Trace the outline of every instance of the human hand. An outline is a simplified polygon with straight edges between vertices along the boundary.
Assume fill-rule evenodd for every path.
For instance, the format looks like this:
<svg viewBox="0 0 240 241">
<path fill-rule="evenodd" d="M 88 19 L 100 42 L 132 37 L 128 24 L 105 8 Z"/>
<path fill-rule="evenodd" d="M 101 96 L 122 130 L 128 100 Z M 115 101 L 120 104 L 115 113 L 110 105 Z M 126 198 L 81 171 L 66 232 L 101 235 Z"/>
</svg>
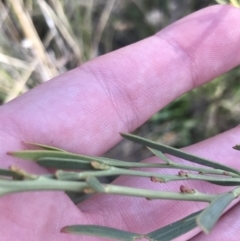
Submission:
<svg viewBox="0 0 240 241">
<path fill-rule="evenodd" d="M 132 45 L 93 60 L 34 89 L 0 108 L 0 153 L 1 167 L 7 167 L 13 164 L 35 173 L 42 173 L 47 171 L 33 163 L 20 160 L 6 155 L 6 151 L 19 150 L 23 148 L 22 141 L 41 143 L 58 147 L 74 152 L 91 155 L 101 155 L 120 140 L 119 132 L 131 132 L 143 123 L 155 113 L 176 98 L 188 91 L 209 81 L 233 68 L 240 63 L 240 30 L 239 26 L 240 16 L 238 9 L 228 6 L 214 6 L 195 13 L 177 22 L 151 37 Z M 35 192 L 8 195 L 0 199 L 0 227 L 1 240 L 5 241 L 14 240 L 22 241 L 29 240 L 87 240 L 92 241 L 101 239 L 60 233 L 62 227 L 75 224 L 89 224 L 104 225 L 134 232 L 146 233 L 180 219 L 202 208 L 202 203 L 167 201 L 162 200 L 150 201 L 140 198 L 96 195 L 76 207 L 63 192 Z M 239 153 L 230 149 L 234 145 L 239 142 L 240 127 L 238 127 L 185 149 L 189 152 L 221 162 L 239 169 Z M 193 240 L 237 240 L 239 222 L 238 217 L 239 209 L 233 208 L 222 217 L 210 236 L 199 235 L 195 236 L 200 230 L 196 229 L 178 240 L 186 240 L 194 236 Z M 178 186 L 173 183 L 162 186 L 145 179 L 129 177 L 121 177 L 113 182 L 121 185 L 164 190 L 177 190 Z M 194 182 L 194 188 L 204 192 L 221 192 L 222 187 L 212 185 L 200 182 Z M 157 158 L 153 157 L 143 161 L 148 162 L 159 162 Z"/>
</svg>

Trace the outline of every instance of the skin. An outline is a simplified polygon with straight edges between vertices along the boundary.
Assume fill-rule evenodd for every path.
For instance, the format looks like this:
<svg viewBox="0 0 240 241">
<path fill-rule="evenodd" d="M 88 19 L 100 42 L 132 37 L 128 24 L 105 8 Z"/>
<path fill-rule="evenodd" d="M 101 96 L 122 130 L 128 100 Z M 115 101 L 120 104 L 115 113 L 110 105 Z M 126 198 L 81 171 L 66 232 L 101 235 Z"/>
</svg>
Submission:
<svg viewBox="0 0 240 241">
<path fill-rule="evenodd" d="M 190 15 L 175 23 L 153 36 L 134 44 L 93 60 L 75 69 L 57 77 L 0 107 L 0 153 L 1 167 L 7 167 L 13 163 L 34 173 L 46 173 L 44 169 L 32 163 L 14 158 L 6 155 L 7 151 L 24 149 L 22 141 L 35 142 L 54 146 L 78 153 L 100 155 L 120 141 L 119 132 L 131 132 L 142 124 L 155 113 L 182 94 L 207 82 L 237 66 L 240 62 L 240 13 L 238 9 L 228 6 L 213 6 Z M 66 195 L 61 192 L 35 192 L 8 195 L 0 199 L 0 214 L 1 240 L 5 241 L 14 240 L 52 240 L 67 241 L 84 240 L 92 241 L 101 239 L 59 233 L 59 230 L 64 226 L 75 224 L 99 224 L 135 232 L 146 233 L 179 219 L 206 206 L 202 203 L 167 201 L 150 201 L 139 198 L 97 195 L 77 206 L 73 205 Z M 238 125 L 233 129 L 204 141 L 186 148 L 190 152 L 240 169 L 239 157 L 240 153 L 230 148 L 240 142 L 240 129 Z M 220 220 L 210 236 L 206 237 L 196 229 L 177 240 L 185 240 L 190 239 L 195 241 L 206 240 L 237 240 L 239 222 L 238 217 L 239 209 L 234 207 Z M 171 190 L 178 191 L 179 183 L 172 183 L 165 185 L 150 182 L 148 179 L 124 177 L 116 179 L 115 184 L 154 189 L 159 190 Z M 220 192 L 227 190 L 221 187 L 199 182 L 188 182 L 187 185 L 207 193 Z M 159 162 L 158 158 L 150 158 L 143 162 Z"/>
</svg>

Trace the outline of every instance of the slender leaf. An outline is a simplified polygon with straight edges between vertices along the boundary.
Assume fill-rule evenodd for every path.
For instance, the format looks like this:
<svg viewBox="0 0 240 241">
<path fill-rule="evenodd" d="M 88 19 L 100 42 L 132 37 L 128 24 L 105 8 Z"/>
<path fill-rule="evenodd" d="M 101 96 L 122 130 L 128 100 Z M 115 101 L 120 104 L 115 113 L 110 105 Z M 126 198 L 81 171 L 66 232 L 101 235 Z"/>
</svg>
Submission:
<svg viewBox="0 0 240 241">
<path fill-rule="evenodd" d="M 114 159 L 107 158 L 103 157 L 90 156 L 80 155 L 75 155 L 77 156 L 76 159 L 82 160 L 90 162 L 95 161 L 103 164 L 109 166 L 127 168 L 136 168 L 140 167 L 151 168 L 157 167 L 155 168 L 169 168 L 169 165 L 156 163 L 140 163 L 130 162 Z"/>
<path fill-rule="evenodd" d="M 105 227 L 106 226 L 88 225 L 74 225 L 72 226 L 68 226 L 61 229 L 61 232 L 74 234 L 85 235 L 101 237 L 117 240 L 126 241 L 134 241 L 143 237 L 143 235 L 135 233 L 125 231 L 113 228 Z"/>
<path fill-rule="evenodd" d="M 239 175 L 240 175 L 240 171 L 237 170 L 227 166 L 205 159 L 183 151 L 166 145 L 160 144 L 156 142 L 150 141 L 144 138 L 140 137 L 130 134 L 122 133 L 121 135 L 125 138 L 132 141 L 146 146 L 160 151 L 164 153 L 167 153 L 180 158 L 199 164 L 206 166 L 231 172 L 235 173 Z"/>
<path fill-rule="evenodd" d="M 160 151 L 154 149 L 148 148 L 153 154 L 157 156 L 165 162 L 169 164 L 172 162 Z"/>
<path fill-rule="evenodd" d="M 84 170 L 92 170 L 94 169 L 89 162 L 78 160 L 70 159 L 64 158 L 66 159 L 60 158 L 56 158 L 52 157 L 50 158 L 44 157 L 46 158 L 41 158 L 36 162 L 40 165 L 48 168 L 65 169 Z"/>
<path fill-rule="evenodd" d="M 0 169 L 0 176 L 13 177 L 15 179 L 23 177 L 22 176 L 8 169 Z"/>
<path fill-rule="evenodd" d="M 122 161 L 103 157 L 88 156 L 75 154 L 66 152 L 61 152 L 46 150 L 30 150 L 25 151 L 11 152 L 7 153 L 9 154 L 16 157 L 29 160 L 42 160 L 40 161 L 47 160 L 52 160 L 56 161 L 57 159 L 61 160 L 65 159 L 69 160 L 73 159 L 74 160 L 85 161 L 89 163 L 93 162 L 91 161 L 96 161 L 106 165 L 118 167 L 129 168 L 135 168 L 139 167 L 154 168 L 154 167 L 158 168 L 172 168 L 168 166 L 170 165 L 165 164 L 153 163 L 138 163 Z M 71 169 L 73 167 L 68 167 L 66 166 L 67 169 Z"/>
<path fill-rule="evenodd" d="M 39 147 L 45 150 L 58 151 L 63 152 L 67 152 L 65 150 L 58 148 L 50 146 L 37 143 L 23 142 L 26 144 L 31 145 L 35 147 Z"/>
<path fill-rule="evenodd" d="M 223 181 L 225 180 L 208 181 L 208 182 L 216 185 L 225 186 L 236 186 L 240 185 L 240 181 L 235 181 L 234 178 L 231 178 L 231 180 Z"/>
<path fill-rule="evenodd" d="M 38 160 L 41 158 L 51 158 L 49 157 L 60 158 L 74 159 L 79 159 L 79 155 L 71 153 L 65 152 L 56 151 L 50 150 L 29 150 L 25 151 L 11 152 L 7 153 L 9 154 L 16 157 L 29 160 Z"/>
<path fill-rule="evenodd" d="M 233 148 L 233 149 L 238 150 L 240 150 L 240 145 L 235 145 Z"/>
<path fill-rule="evenodd" d="M 184 234 L 197 227 L 196 221 L 196 217 L 203 211 L 201 209 L 200 211 L 193 213 L 190 215 L 180 220 L 170 224 L 166 226 L 152 232 L 145 235 L 146 237 L 147 238 L 152 241 L 168 241 L 178 237 Z"/>
<path fill-rule="evenodd" d="M 104 192 L 105 190 L 104 186 L 99 182 L 97 178 L 93 177 L 88 177 L 86 180 L 87 184 L 96 191 L 99 192 Z"/>
<path fill-rule="evenodd" d="M 205 233 L 209 233 L 212 229 L 218 220 L 221 216 L 228 205 L 235 199 L 235 195 L 231 192 L 224 194 L 217 198 L 213 200 L 207 208 L 198 216 L 196 220 L 198 225 Z"/>
</svg>

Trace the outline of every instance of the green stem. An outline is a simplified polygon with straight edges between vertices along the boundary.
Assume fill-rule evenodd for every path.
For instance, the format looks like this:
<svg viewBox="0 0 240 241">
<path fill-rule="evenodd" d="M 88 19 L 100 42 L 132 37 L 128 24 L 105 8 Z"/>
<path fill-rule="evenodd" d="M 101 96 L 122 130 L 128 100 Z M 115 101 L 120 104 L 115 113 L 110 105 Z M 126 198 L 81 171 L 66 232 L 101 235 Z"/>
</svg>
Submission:
<svg viewBox="0 0 240 241">
<path fill-rule="evenodd" d="M 239 182 L 240 185 L 240 178 L 232 178 L 228 177 L 226 178 L 218 177 L 214 177 L 201 175 L 197 175 L 186 173 L 186 176 L 172 175 L 166 175 L 152 172 L 148 172 L 135 170 L 123 169 L 114 167 L 110 167 L 110 168 L 106 170 L 96 171 L 87 171 L 79 173 L 77 172 L 62 171 L 62 170 L 57 171 L 56 174 L 57 178 L 61 180 L 81 180 L 85 179 L 90 176 L 99 177 L 105 176 L 124 175 L 132 176 L 149 177 L 147 178 L 155 177 L 160 179 L 162 183 L 164 183 L 174 181 L 195 180 L 199 180 L 213 182 L 226 183 L 230 183 L 234 182 L 235 183 Z"/>
<path fill-rule="evenodd" d="M 240 176 L 236 174 L 231 172 L 227 172 L 223 170 L 217 169 L 213 169 L 197 167 L 185 165 L 176 163 L 171 161 L 172 162 L 168 164 L 172 167 L 169 168 L 181 169 L 182 170 L 187 170 L 199 172 L 202 174 L 210 174 L 221 175 L 234 177 L 238 177 Z"/>
<path fill-rule="evenodd" d="M 198 201 L 209 202 L 210 202 L 215 199 L 219 195 L 214 195 L 201 193 L 197 192 L 191 194 L 183 193 L 166 192 L 162 191 L 149 190 L 136 188 L 124 187 L 113 185 L 104 185 L 105 189 L 104 193 L 111 194 L 117 194 L 129 196 L 142 197 L 150 199 L 157 199 L 178 200 Z"/>
<path fill-rule="evenodd" d="M 87 191 L 93 193 L 97 191 L 87 183 L 83 182 L 65 181 L 55 180 L 43 177 L 38 177 L 40 178 L 33 180 L 19 181 L 11 180 L 13 181 L 5 180 L 0 180 L 0 196 L 2 196 L 10 193 L 30 191 L 42 191 L 46 190 L 57 191 L 65 191 L 81 193 Z M 116 194 L 130 196 L 141 197 L 151 199 L 157 199 L 178 200 L 199 201 L 210 202 L 220 195 L 215 195 L 207 194 L 196 192 L 191 194 L 185 193 L 179 193 L 159 191 L 143 189 L 126 187 L 119 186 L 113 185 L 103 185 L 99 183 L 99 187 L 104 187 L 99 189 L 101 193 L 112 194 Z"/>
<path fill-rule="evenodd" d="M 2 196 L 11 193 L 30 191 L 44 191 L 48 190 L 57 191 L 62 191 L 79 192 L 83 192 L 85 188 L 90 187 L 85 183 L 87 182 L 81 182 L 61 181 L 47 178 L 43 177 L 39 177 L 38 179 L 32 180 L 17 181 L 13 180 L 0 180 L 0 196 Z"/>
</svg>

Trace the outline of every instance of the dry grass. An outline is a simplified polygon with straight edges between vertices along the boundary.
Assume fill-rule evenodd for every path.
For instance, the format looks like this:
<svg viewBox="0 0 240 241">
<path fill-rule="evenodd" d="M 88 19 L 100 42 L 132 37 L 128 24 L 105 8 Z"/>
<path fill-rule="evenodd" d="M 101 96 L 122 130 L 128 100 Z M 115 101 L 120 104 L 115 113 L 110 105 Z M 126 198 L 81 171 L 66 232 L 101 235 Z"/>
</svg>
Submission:
<svg viewBox="0 0 240 241">
<path fill-rule="evenodd" d="M 115 0 L 101 1 L 69 1 L 51 0 L 47 1 L 41 0 L 32 1 L 12 0 L 0 1 L 0 10 L 1 14 L 0 25 L 1 29 L 0 48 L 0 103 L 4 103 L 16 97 L 20 94 L 37 85 L 50 79 L 55 76 L 75 67 L 91 58 L 95 57 L 99 54 L 98 50 L 102 35 L 107 23 L 115 2 Z M 92 22 L 93 15 L 97 8 L 102 9 L 98 17 L 98 21 Z"/>
</svg>

